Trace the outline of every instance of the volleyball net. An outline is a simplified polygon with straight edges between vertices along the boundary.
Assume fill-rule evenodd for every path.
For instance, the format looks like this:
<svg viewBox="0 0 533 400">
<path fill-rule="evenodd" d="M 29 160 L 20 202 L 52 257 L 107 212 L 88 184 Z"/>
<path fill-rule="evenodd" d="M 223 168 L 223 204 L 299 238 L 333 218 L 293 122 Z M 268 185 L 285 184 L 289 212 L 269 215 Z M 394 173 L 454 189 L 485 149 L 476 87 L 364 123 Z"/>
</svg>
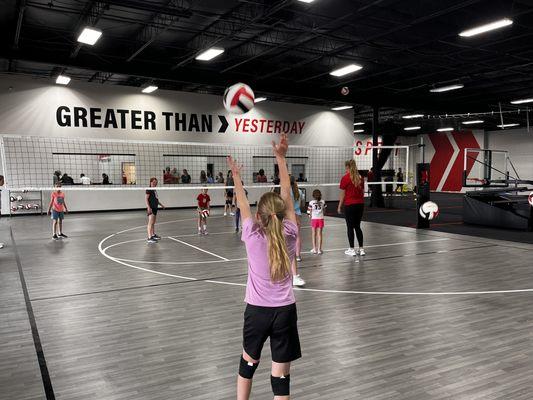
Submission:
<svg viewBox="0 0 533 400">
<path fill-rule="evenodd" d="M 254 198 L 265 192 L 276 188 L 278 182 L 278 167 L 270 145 L 247 145 L 82 139 L 17 136 L 6 135 L 1 138 L 0 145 L 4 173 L 9 191 L 16 197 L 25 192 L 50 192 L 56 180 L 60 180 L 64 191 L 81 192 L 87 202 L 90 198 L 97 202 L 118 201 L 116 192 L 144 191 L 149 188 L 149 182 L 152 177 L 158 178 L 158 190 L 177 207 L 194 205 L 192 201 L 175 201 L 180 197 L 194 199 L 192 192 L 198 192 L 207 187 L 216 201 L 223 204 L 226 190 L 231 189 L 226 158 L 229 154 L 244 166 L 241 175 L 244 184 Z M 407 189 L 413 186 L 414 169 L 410 160 L 408 146 L 378 146 L 373 148 L 352 146 L 308 146 L 290 145 L 286 158 L 289 171 L 305 193 L 320 187 L 332 197 L 337 197 L 339 181 L 345 172 L 344 164 L 346 160 L 354 158 L 367 186 L 382 185 L 384 192 L 401 187 Z M 381 171 L 381 179 L 377 181 L 368 180 L 368 174 L 372 166 L 372 153 L 375 149 L 376 153 L 386 152 L 388 157 Z M 128 195 L 119 200 L 128 204 Z M 108 193 L 104 196 L 101 191 Z"/>
</svg>

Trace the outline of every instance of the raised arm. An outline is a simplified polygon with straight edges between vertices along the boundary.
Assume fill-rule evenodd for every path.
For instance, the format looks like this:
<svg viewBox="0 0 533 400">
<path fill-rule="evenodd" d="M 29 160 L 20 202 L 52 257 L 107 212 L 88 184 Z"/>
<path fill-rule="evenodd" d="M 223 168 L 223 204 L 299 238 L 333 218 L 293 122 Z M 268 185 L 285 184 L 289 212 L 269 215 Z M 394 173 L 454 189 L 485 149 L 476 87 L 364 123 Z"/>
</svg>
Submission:
<svg viewBox="0 0 533 400">
<path fill-rule="evenodd" d="M 227 163 L 232 172 L 234 183 L 234 191 L 236 195 L 237 199 L 238 207 L 240 210 L 243 221 L 247 219 L 252 217 L 249 203 L 243 186 L 242 181 L 240 174 L 243 165 L 239 165 L 231 156 L 227 156 Z"/>
<path fill-rule="evenodd" d="M 286 209 L 286 217 L 293 222 L 296 223 L 296 218 L 293 201 L 290 193 L 291 189 L 290 180 L 286 160 L 286 154 L 288 150 L 288 139 L 286 134 L 282 134 L 278 143 L 272 141 L 273 151 L 278 165 L 281 191 L 281 196 L 285 203 Z"/>
</svg>

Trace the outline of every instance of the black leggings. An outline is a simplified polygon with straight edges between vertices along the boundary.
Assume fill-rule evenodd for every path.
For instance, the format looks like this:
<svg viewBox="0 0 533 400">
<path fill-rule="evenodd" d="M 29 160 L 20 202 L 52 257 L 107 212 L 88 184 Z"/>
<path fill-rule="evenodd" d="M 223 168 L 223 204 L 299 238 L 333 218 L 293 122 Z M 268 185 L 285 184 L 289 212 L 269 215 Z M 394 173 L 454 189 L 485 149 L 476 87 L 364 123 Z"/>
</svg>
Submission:
<svg viewBox="0 0 533 400">
<path fill-rule="evenodd" d="M 354 204 L 352 205 L 345 206 L 345 218 L 347 227 L 347 231 L 349 243 L 350 248 L 354 248 L 354 229 L 357 236 L 359 247 L 363 247 L 363 233 L 360 226 L 364 208 L 364 204 Z"/>
</svg>

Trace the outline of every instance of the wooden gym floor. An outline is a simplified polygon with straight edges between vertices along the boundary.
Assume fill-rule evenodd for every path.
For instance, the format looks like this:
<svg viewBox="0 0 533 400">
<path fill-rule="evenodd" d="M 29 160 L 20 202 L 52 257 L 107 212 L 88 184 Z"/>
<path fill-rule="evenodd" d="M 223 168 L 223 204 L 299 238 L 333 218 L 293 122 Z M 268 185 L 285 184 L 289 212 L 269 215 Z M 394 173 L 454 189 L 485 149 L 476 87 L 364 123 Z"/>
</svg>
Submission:
<svg viewBox="0 0 533 400">
<path fill-rule="evenodd" d="M 244 288 L 246 277 L 245 252 L 239 236 L 233 232 L 233 220 L 216 209 L 209 221 L 209 237 L 197 237 L 193 210 L 161 211 L 157 232 L 165 238 L 157 245 L 145 244 L 144 212 L 103 213 L 68 215 L 65 222 L 66 240 L 54 242 L 50 236 L 50 222 L 47 217 L 1 218 L 0 241 L 7 244 L 0 252 L 0 399 L 20 400 L 53 398 L 71 400 L 234 399 L 236 374 L 240 355 Z M 366 256 L 360 260 L 343 255 L 346 244 L 345 227 L 341 219 L 327 218 L 323 256 L 304 255 L 299 271 L 307 281 L 306 289 L 296 291 L 303 358 L 292 365 L 292 395 L 293 399 L 470 399 L 531 399 L 533 395 L 533 245 L 364 222 Z M 254 381 L 253 399 L 271 399 L 269 375 L 270 350 L 267 343 Z M 303 229 L 304 250 L 310 250 L 310 229 Z"/>
</svg>

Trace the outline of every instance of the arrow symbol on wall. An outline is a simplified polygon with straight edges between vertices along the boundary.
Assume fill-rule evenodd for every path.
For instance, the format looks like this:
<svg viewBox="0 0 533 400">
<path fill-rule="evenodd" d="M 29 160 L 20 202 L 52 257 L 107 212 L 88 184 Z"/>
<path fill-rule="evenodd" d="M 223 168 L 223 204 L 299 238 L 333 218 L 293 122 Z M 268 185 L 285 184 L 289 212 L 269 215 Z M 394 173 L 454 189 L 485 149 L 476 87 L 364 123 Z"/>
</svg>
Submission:
<svg viewBox="0 0 533 400">
<path fill-rule="evenodd" d="M 218 131 L 219 133 L 223 133 L 226 132 L 227 128 L 228 128 L 229 124 L 225 116 L 219 115 L 218 116 L 218 117 L 221 123 L 221 125 Z"/>
</svg>

